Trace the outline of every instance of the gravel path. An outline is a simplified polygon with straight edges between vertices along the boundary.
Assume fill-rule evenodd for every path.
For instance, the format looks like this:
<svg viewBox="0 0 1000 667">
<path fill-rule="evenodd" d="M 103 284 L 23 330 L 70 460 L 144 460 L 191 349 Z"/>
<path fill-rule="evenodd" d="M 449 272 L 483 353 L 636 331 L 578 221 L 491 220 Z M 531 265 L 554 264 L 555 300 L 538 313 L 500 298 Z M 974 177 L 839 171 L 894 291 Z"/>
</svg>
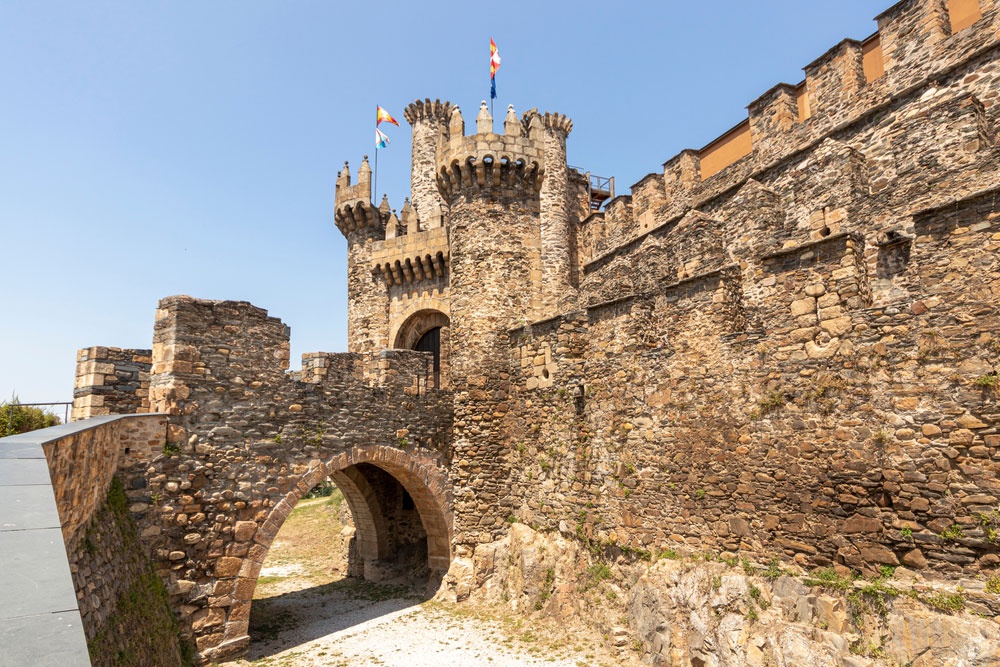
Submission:
<svg viewBox="0 0 1000 667">
<path fill-rule="evenodd" d="M 248 659 L 229 663 L 233 666 L 276 667 L 326 667 L 376 665 L 387 667 L 427 667 L 469 665 L 504 667 L 544 665 L 562 667 L 619 664 L 592 639 L 589 646 L 573 641 L 568 633 L 550 623 L 534 623 L 518 617 L 500 619 L 468 606 L 433 602 L 421 603 L 413 598 L 372 599 L 400 591 L 350 582 L 337 583 L 255 601 L 255 627 L 251 628 L 252 641 Z"/>
<path fill-rule="evenodd" d="M 270 551 L 259 581 L 251 612 L 250 629 L 251 642 L 246 659 L 226 663 L 226 667 L 361 667 L 370 665 L 388 667 L 487 666 L 500 667 L 548 665 L 558 667 L 615 667 L 632 663 L 635 653 L 615 657 L 605 649 L 599 636 L 580 628 L 570 627 L 544 617 L 529 619 L 505 612 L 504 608 L 481 608 L 469 603 L 453 604 L 429 601 L 405 586 L 389 586 L 342 578 L 341 523 L 336 519 L 340 502 L 321 499 L 302 501 L 286 523 Z"/>
</svg>

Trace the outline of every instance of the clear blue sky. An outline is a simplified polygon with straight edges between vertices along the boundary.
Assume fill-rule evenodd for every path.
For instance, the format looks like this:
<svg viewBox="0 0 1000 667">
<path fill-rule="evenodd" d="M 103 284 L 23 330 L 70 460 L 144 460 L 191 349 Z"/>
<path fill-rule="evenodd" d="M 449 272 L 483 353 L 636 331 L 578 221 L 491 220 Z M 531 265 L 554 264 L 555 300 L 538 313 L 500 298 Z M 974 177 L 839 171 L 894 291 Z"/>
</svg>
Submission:
<svg viewBox="0 0 1000 667">
<path fill-rule="evenodd" d="M 373 155 L 374 106 L 383 105 L 403 126 L 387 128 L 392 144 L 379 154 L 379 188 L 397 209 L 408 194 L 409 132 L 402 109 L 415 98 L 441 97 L 461 106 L 470 129 L 480 101 L 488 96 L 488 39 L 493 35 L 504 61 L 498 74 L 497 116 L 512 102 L 519 113 L 531 107 L 567 114 L 575 123 L 568 144 L 569 163 L 615 178 L 620 193 L 684 148 L 699 148 L 746 117 L 745 106 L 777 82 L 799 83 L 801 68 L 845 37 L 864 38 L 877 29 L 872 18 L 892 0 L 815 0 L 739 2 L 536 2 L 530 3 L 352 2 L 0 2 L 0 245 L 5 288 L 0 323 L 0 401 L 16 392 L 23 402 L 71 400 L 76 349 L 91 345 L 150 348 L 156 300 L 182 292 L 199 298 L 248 300 L 291 325 L 293 369 L 302 352 L 346 350 L 346 245 L 332 221 L 335 174 L 346 159 L 355 171 L 363 154 Z"/>
</svg>

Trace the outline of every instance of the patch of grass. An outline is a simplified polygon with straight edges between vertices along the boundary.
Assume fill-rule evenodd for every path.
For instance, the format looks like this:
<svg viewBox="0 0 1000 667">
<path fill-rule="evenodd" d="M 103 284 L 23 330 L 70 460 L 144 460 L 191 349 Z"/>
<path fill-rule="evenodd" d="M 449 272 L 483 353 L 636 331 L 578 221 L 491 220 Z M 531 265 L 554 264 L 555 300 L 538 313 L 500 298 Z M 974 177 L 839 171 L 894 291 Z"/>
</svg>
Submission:
<svg viewBox="0 0 1000 667">
<path fill-rule="evenodd" d="M 781 408 L 787 401 L 786 397 L 783 391 L 779 389 L 775 389 L 770 391 L 766 396 L 762 396 L 757 402 L 757 412 L 761 417 L 777 410 Z"/>
<path fill-rule="evenodd" d="M 917 593 L 917 599 L 934 609 L 940 611 L 947 613 L 956 613 L 962 611 L 965 606 L 964 592 L 960 591 L 950 593 L 938 591 L 926 593 Z"/>
<path fill-rule="evenodd" d="M 977 377 L 973 382 L 973 384 L 978 387 L 990 390 L 996 390 L 1000 385 L 1000 376 L 995 372 L 994 372 Z"/>
<path fill-rule="evenodd" d="M 853 586 L 853 578 L 843 576 L 833 567 L 819 568 L 815 570 L 807 577 L 802 582 L 808 586 L 820 587 L 831 590 L 846 590 Z"/>
<path fill-rule="evenodd" d="M 612 572 L 609 566 L 604 563 L 595 563 L 587 568 L 587 576 L 594 585 L 612 577 Z"/>
<path fill-rule="evenodd" d="M 780 565 L 777 559 L 772 559 L 769 563 L 767 569 L 762 573 L 765 578 L 772 581 L 786 574 L 786 572 Z"/>
<path fill-rule="evenodd" d="M 871 443 L 878 446 L 884 446 L 890 443 L 892 439 L 892 437 L 890 433 L 884 429 L 880 429 L 871 435 Z"/>
<path fill-rule="evenodd" d="M 960 524 L 954 523 L 952 525 L 942 531 L 939 536 L 942 539 L 947 542 L 956 541 L 964 537 L 964 529 Z"/>
<path fill-rule="evenodd" d="M 889 600 L 899 594 L 898 590 L 886 583 L 884 578 L 879 577 L 848 594 L 848 599 L 856 612 L 874 614 L 883 618 L 889 613 Z"/>
</svg>

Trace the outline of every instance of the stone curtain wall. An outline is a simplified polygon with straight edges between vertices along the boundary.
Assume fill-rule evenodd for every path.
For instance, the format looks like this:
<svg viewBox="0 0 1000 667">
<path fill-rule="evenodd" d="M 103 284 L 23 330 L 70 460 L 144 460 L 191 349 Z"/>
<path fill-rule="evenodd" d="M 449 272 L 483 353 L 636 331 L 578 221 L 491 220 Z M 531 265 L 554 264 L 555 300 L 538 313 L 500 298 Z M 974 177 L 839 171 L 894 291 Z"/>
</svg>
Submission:
<svg viewBox="0 0 1000 667">
<path fill-rule="evenodd" d="M 149 411 L 149 374 L 151 363 L 151 350 L 105 347 L 90 347 L 78 351 L 72 415 L 71 420 L 75 421 L 101 415 L 145 413 Z"/>
<path fill-rule="evenodd" d="M 686 150 L 665 163 L 662 175 L 651 174 L 634 186 L 632 195 L 618 196 L 604 211 L 585 220 L 580 231 L 582 256 L 596 259 L 693 208 L 701 210 L 709 202 L 770 171 L 795 164 L 798 152 L 813 151 L 823 140 L 852 138 L 851 144 L 867 155 L 874 193 L 880 191 L 892 177 L 897 161 L 910 162 L 908 145 L 918 145 L 922 155 L 941 141 L 939 155 L 963 156 L 956 145 L 974 153 L 976 119 L 948 137 L 949 130 L 940 123 L 925 123 L 930 111 L 960 89 L 970 92 L 984 110 L 984 119 L 995 122 L 998 93 L 995 60 L 998 14 L 993 2 L 982 0 L 982 19 L 954 36 L 948 32 L 944 3 L 927 0 L 912 0 L 898 3 L 878 17 L 880 41 L 884 55 L 885 75 L 866 83 L 860 71 L 860 44 L 847 40 L 805 67 L 812 114 L 807 120 L 790 122 L 787 111 L 791 94 L 782 83 L 749 105 L 754 148 L 752 153 L 705 180 L 701 179 L 698 151 Z M 930 193 L 918 185 L 934 177 L 933 170 L 926 170 L 909 184 L 924 198 Z M 872 136 L 856 136 L 867 126 L 877 126 L 880 130 Z M 659 195 L 650 195 L 650 180 L 659 183 Z M 923 130 L 937 133 L 934 142 L 927 142 Z M 923 161 L 922 168 L 933 166 L 933 161 Z M 983 122 L 981 136 L 988 133 Z"/>
<path fill-rule="evenodd" d="M 596 249 L 584 269 L 581 300 L 589 308 L 511 332 L 511 356 L 515 399 L 507 425 L 514 519 L 563 532 L 592 544 L 653 552 L 670 548 L 766 551 L 808 565 L 840 563 L 861 569 L 900 564 L 946 572 L 971 572 L 1000 565 L 997 447 L 1000 443 L 1000 312 L 1000 151 L 997 147 L 998 95 L 997 11 L 985 5 L 983 20 L 954 37 L 936 27 L 937 3 L 903 2 L 879 18 L 888 74 L 866 84 L 852 43 L 845 42 L 807 67 L 813 117 L 788 127 L 790 92 L 774 89 L 750 106 L 756 152 L 703 182 L 697 175 L 697 154 L 685 152 L 664 165 L 665 197 L 657 199 L 652 174 L 583 225 L 580 238 Z"/>
<path fill-rule="evenodd" d="M 305 354 L 302 373 L 287 373 L 288 328 L 265 311 L 242 302 L 199 301 L 188 297 L 171 297 L 160 302 L 154 340 L 152 388 L 153 405 L 169 414 L 168 442 L 161 455 L 130 467 L 125 477 L 131 512 L 137 519 L 146 548 L 152 553 L 158 574 L 167 582 L 172 608 L 179 610 L 182 633 L 193 640 L 202 659 L 217 659 L 246 649 L 250 603 L 257 575 L 273 538 L 298 499 L 317 483 L 349 467 L 369 462 L 392 474 L 411 494 L 427 533 L 429 566 L 439 573 L 448 568 L 451 535 L 450 464 L 451 394 L 431 388 L 432 370 L 430 353 L 397 350 L 366 354 Z"/>
<path fill-rule="evenodd" d="M 1000 565 L 997 464 L 1000 393 L 996 379 L 1000 323 L 995 299 L 1000 292 L 998 208 L 992 194 L 917 217 L 921 229 L 906 272 L 921 281 L 923 298 L 870 309 L 859 286 L 857 239 L 841 236 L 768 258 L 761 304 L 763 332 L 735 331 L 724 280 L 709 276 L 680 291 L 675 286 L 588 309 L 587 314 L 513 332 L 517 403 L 509 427 L 513 493 L 524 499 L 515 516 L 525 522 L 574 534 L 584 539 L 653 552 L 669 548 L 765 551 L 812 566 L 840 562 L 856 568 L 901 564 L 954 572 Z M 542 386 L 540 369 L 550 368 L 551 384 Z"/>
</svg>

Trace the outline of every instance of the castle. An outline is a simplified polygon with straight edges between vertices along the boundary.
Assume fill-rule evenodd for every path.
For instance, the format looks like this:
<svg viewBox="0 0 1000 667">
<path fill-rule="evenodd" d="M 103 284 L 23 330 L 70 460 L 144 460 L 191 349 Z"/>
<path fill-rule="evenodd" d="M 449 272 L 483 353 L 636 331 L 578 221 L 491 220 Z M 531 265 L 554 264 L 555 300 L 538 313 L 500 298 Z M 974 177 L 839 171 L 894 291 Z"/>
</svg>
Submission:
<svg viewBox="0 0 1000 667">
<path fill-rule="evenodd" d="M 244 651 L 253 589 L 270 543 L 299 497 L 328 476 L 343 490 L 355 520 L 352 573 L 377 580 L 417 567 L 460 598 L 494 585 L 502 568 L 495 551 L 516 524 L 585 544 L 595 553 L 643 559 L 666 550 L 750 554 L 811 567 L 840 565 L 863 571 L 899 565 L 956 579 L 993 573 L 1000 564 L 1000 152 L 1000 7 L 995 0 L 902 0 L 877 16 L 878 32 L 862 41 L 846 39 L 806 66 L 803 83 L 777 85 L 749 104 L 748 119 L 700 150 L 685 150 L 617 197 L 612 182 L 567 166 L 566 147 L 573 123 L 564 115 L 507 109 L 501 132 L 483 104 L 468 135 L 462 111 L 445 101 L 415 101 L 405 111 L 413 133 L 411 197 L 398 215 L 371 200 L 371 169 L 363 160 L 354 181 L 347 164 L 336 181 L 335 223 L 348 242 L 349 352 L 305 354 L 301 371 L 288 373 L 288 327 L 251 304 L 170 297 L 160 302 L 151 350 L 86 349 L 78 359 L 75 418 L 140 412 L 160 438 L 109 439 L 85 483 L 106 490 L 113 474 L 123 479 L 131 516 L 182 626 L 205 661 Z M 83 536 L 103 501 L 63 474 L 56 488 L 59 505 L 76 508 L 62 528 L 73 563 L 90 561 Z M 77 570 L 76 582 L 106 599 L 103 608 L 80 606 L 86 628 L 101 628 L 127 582 Z M 55 448 L 49 467 L 71 453 Z"/>
</svg>

